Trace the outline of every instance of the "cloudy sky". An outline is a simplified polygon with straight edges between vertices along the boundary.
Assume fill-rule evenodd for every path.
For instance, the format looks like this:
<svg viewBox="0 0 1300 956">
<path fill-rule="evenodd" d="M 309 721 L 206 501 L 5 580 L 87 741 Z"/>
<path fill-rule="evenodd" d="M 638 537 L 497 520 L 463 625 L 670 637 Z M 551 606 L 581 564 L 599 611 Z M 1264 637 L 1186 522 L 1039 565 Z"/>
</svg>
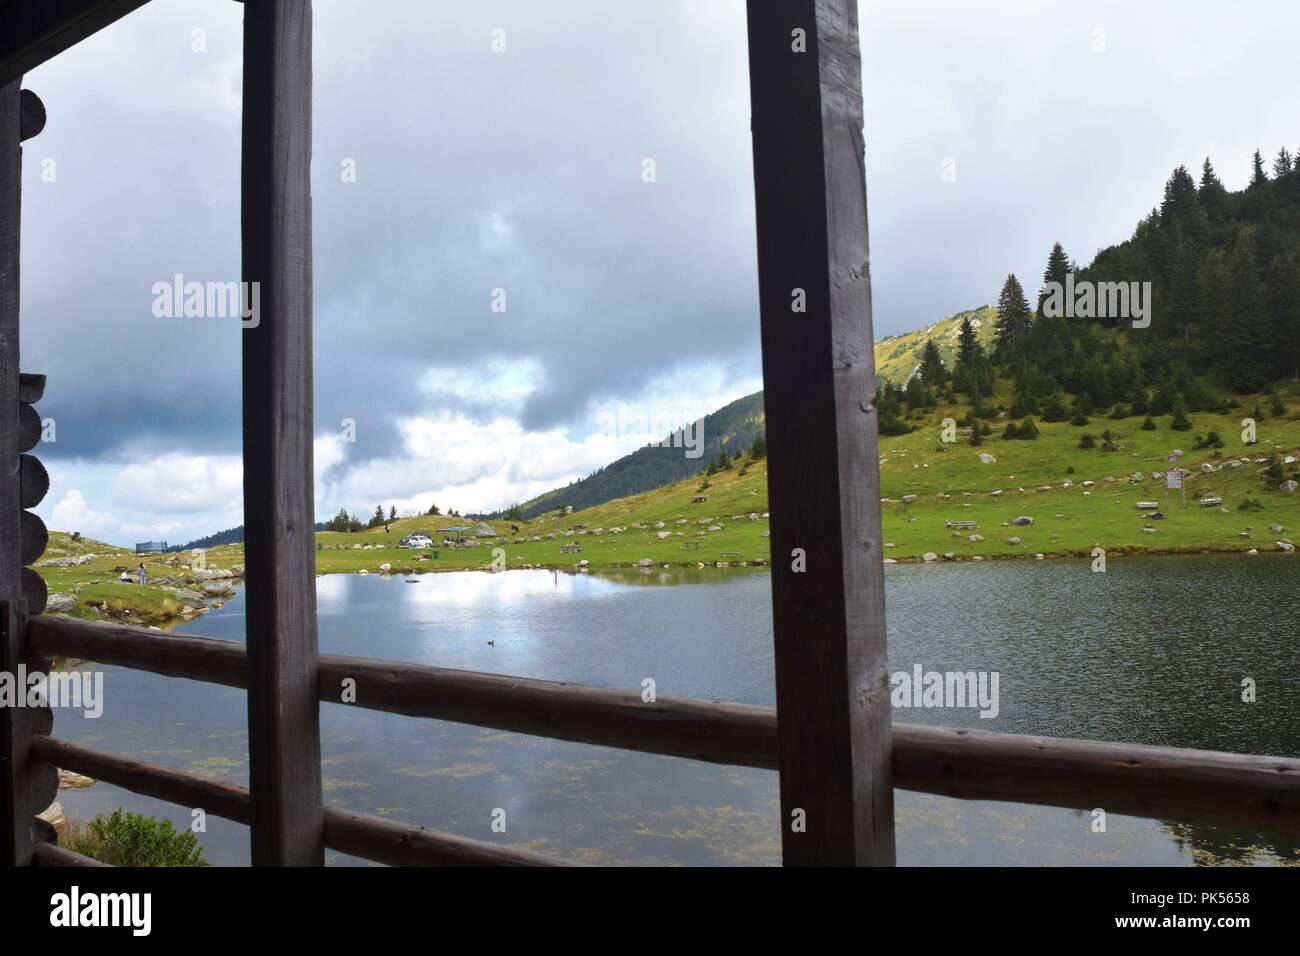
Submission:
<svg viewBox="0 0 1300 956">
<path fill-rule="evenodd" d="M 315 313 L 317 514 L 428 507 L 491 510 L 581 477 L 655 435 L 761 387 L 743 0 L 517 0 L 317 0 L 315 7 Z M 1175 165 L 1212 157 L 1229 187 L 1243 186 L 1252 149 L 1300 148 L 1294 44 L 1300 11 L 1293 3 L 889 1 L 861 5 L 876 335 L 903 332 L 993 299 L 1009 270 L 1034 290 L 1053 240 L 1081 262 L 1130 233 Z M 160 536 L 177 543 L 241 523 L 239 323 L 232 319 L 155 317 L 153 285 L 177 275 L 199 282 L 238 280 L 242 6 L 225 0 L 157 0 L 25 78 L 49 109 L 48 128 L 24 149 L 23 367 L 51 377 L 41 412 L 56 421 L 56 440 L 39 448 L 53 481 L 42 514 L 51 526 L 121 543 Z M 492 311 L 494 290 L 505 290 L 505 311 Z M 644 160 L 654 160 L 655 182 L 643 182 Z"/>
</svg>

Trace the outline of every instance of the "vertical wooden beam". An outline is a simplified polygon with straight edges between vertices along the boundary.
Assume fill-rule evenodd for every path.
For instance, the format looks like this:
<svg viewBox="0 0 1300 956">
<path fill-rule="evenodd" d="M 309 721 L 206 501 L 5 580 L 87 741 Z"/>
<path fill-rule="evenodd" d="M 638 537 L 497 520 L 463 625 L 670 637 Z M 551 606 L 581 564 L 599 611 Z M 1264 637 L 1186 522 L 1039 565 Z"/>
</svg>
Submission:
<svg viewBox="0 0 1300 956">
<path fill-rule="evenodd" d="M 317 682 L 313 466 L 311 152 L 312 33 L 310 0 L 255 0 L 244 5 L 242 193 L 243 278 L 258 285 L 259 312 L 243 328 L 243 417 L 249 733 L 253 865 L 319 865 L 323 863 L 323 823 Z"/>
<path fill-rule="evenodd" d="M 895 862 L 888 684 L 880 520 L 860 63 L 856 0 L 748 0 L 748 32 L 762 339 L 772 535 L 775 656 L 784 862 L 789 865 L 891 865 Z"/>
<path fill-rule="evenodd" d="M 21 612 L 22 574 L 20 520 L 22 515 L 19 410 L 19 261 L 21 206 L 21 77 L 0 87 L 0 617 L 0 670 L 14 675 L 23 658 Z M 38 810 L 32 807 L 28 782 L 31 730 L 27 712 L 21 707 L 0 707 L 0 865 L 29 865 L 33 854 L 32 817 Z"/>
</svg>

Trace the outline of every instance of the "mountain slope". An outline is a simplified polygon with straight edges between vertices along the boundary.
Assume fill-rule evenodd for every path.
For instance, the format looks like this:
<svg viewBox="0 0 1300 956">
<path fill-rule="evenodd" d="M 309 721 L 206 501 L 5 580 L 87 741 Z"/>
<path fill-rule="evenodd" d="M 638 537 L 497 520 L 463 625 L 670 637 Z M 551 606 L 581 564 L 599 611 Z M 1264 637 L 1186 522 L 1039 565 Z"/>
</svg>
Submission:
<svg viewBox="0 0 1300 956">
<path fill-rule="evenodd" d="M 525 518 L 567 506 L 578 510 L 689 478 L 703 471 L 723 452 L 730 458 L 737 451 L 746 452 L 763 429 L 763 394 L 759 392 L 737 400 L 705 417 L 701 422 L 703 445 L 700 457 L 688 458 L 681 447 L 644 446 L 579 481 L 543 494 L 518 506 Z"/>
<path fill-rule="evenodd" d="M 580 510 L 677 482 L 702 472 L 724 450 L 730 458 L 736 450 L 746 451 L 763 428 L 763 393 L 757 391 L 703 418 L 704 451 L 699 458 L 686 458 L 681 448 L 643 447 L 583 479 L 520 504 L 524 518 L 566 506 Z M 888 337 L 875 343 L 877 377 L 900 385 L 914 373 L 927 340 L 934 339 L 947 366 L 955 361 L 957 339 L 963 320 L 969 316 L 977 329 L 981 343 L 991 346 L 997 312 L 989 305 L 947 317 L 919 330 Z"/>
<path fill-rule="evenodd" d="M 946 368 L 952 368 L 956 360 L 958 338 L 963 321 L 969 317 L 977 332 L 978 340 L 985 349 L 991 349 L 996 336 L 997 310 L 987 305 L 979 308 L 958 313 L 944 318 L 921 329 L 876 340 L 874 349 L 877 379 L 902 385 L 913 375 L 921 362 L 922 352 L 928 340 L 933 338 Z"/>
</svg>

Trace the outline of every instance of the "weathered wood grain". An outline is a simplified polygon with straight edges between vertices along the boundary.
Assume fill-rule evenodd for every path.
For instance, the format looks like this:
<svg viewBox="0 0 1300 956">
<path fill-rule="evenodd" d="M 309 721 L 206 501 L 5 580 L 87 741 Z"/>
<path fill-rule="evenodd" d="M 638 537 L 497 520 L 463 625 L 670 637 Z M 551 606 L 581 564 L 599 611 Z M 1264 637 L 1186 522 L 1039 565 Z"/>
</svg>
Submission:
<svg viewBox="0 0 1300 956">
<path fill-rule="evenodd" d="M 1068 739 L 1022 736 L 948 728 L 895 725 L 892 767 L 898 787 L 967 799 L 1005 801 L 1090 810 L 1095 808 L 1142 817 L 1255 828 L 1276 833 L 1300 834 L 1300 759 Z"/>
<path fill-rule="evenodd" d="M 36 562 L 44 552 L 48 543 L 48 530 L 42 519 L 33 512 L 22 510 L 20 514 L 19 526 L 20 538 L 20 560 L 22 565 L 30 565 Z M 19 487 L 21 498 L 21 477 Z"/>
<path fill-rule="evenodd" d="M 17 452 L 28 452 L 37 445 L 40 440 L 42 432 L 42 425 L 40 416 L 30 404 L 20 403 L 17 408 Z"/>
<path fill-rule="evenodd" d="M 253 797 L 252 846 L 255 865 L 316 865 L 323 861 L 315 588 L 313 450 L 311 125 L 312 93 L 312 6 L 310 0 L 264 0 L 244 6 L 244 25 L 241 237 L 244 281 L 260 286 L 260 311 L 243 330 L 243 434 L 250 781 Z"/>
<path fill-rule="evenodd" d="M 20 326 L 19 321 L 21 188 L 20 103 L 21 76 L 0 87 L 0 671 L 14 673 L 25 655 L 22 603 L 23 546 L 21 528 L 21 409 L 28 408 L 19 401 Z M 30 865 L 33 849 L 32 819 L 43 808 L 31 806 L 29 784 L 31 724 L 25 708 L 0 707 L 0 865 Z"/>
<path fill-rule="evenodd" d="M 238 688 L 247 688 L 247 657 L 244 645 L 235 642 L 154 631 L 139 627 L 53 616 L 40 616 L 28 624 L 29 644 L 33 654 L 48 657 L 59 656 L 127 667 L 172 677 L 188 678 Z"/>
<path fill-rule="evenodd" d="M 19 400 L 24 403 L 33 404 L 40 401 L 44 394 L 47 378 L 44 374 L 28 373 L 20 373 L 19 382 Z"/>
<path fill-rule="evenodd" d="M 49 475 L 43 464 L 33 456 L 24 454 L 20 456 L 20 502 L 23 509 L 33 508 L 43 500 L 49 489 Z"/>
<path fill-rule="evenodd" d="M 779 715 L 783 859 L 787 865 L 891 865 L 895 863 L 888 685 L 877 459 L 868 243 L 857 4 L 851 0 L 748 0 L 748 31 L 760 305 L 768 455 L 777 710 Z"/>
</svg>

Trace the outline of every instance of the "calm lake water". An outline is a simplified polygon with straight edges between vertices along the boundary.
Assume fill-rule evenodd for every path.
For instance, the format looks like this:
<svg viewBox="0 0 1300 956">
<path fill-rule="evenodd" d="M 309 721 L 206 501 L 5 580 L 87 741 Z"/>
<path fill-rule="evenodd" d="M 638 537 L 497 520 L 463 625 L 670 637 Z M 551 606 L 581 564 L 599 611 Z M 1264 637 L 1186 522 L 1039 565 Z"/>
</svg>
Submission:
<svg viewBox="0 0 1300 956">
<path fill-rule="evenodd" d="M 1106 574 L 1092 574 L 1087 561 L 901 565 L 886 569 L 891 668 L 1000 672 L 1000 708 L 996 719 L 981 719 L 975 710 L 895 709 L 897 722 L 963 725 L 996 731 L 1300 756 L 1300 587 L 1300 559 L 1264 555 L 1111 560 Z M 776 774 L 587 746 L 325 704 L 321 716 L 326 803 L 575 860 L 603 864 L 772 864 L 780 862 Z M 320 645 L 327 652 L 632 689 L 653 677 L 659 694 L 774 703 L 769 575 L 738 570 L 599 576 L 534 571 L 429 574 L 409 584 L 400 577 L 337 575 L 318 578 Z M 909 865 L 1300 864 L 1300 839 L 1110 815 L 1106 833 L 1092 833 L 1090 814 L 1062 809 L 955 800 L 900 791 L 897 796 L 898 861 Z M 56 712 L 55 735 L 90 746 L 247 785 L 246 715 L 240 690 L 105 667 L 105 713 L 93 721 L 67 709 Z M 58 796 L 70 818 L 85 818 L 120 806 L 189 825 L 189 811 L 102 784 Z M 247 830 L 211 817 L 201 841 L 215 864 L 247 864 Z M 189 633 L 243 641 L 243 595 L 182 629 Z M 1257 681 L 1257 703 L 1240 701 L 1245 676 Z M 507 833 L 492 833 L 493 811 L 505 809 Z M 331 853 L 331 863 L 363 862 Z"/>
</svg>

